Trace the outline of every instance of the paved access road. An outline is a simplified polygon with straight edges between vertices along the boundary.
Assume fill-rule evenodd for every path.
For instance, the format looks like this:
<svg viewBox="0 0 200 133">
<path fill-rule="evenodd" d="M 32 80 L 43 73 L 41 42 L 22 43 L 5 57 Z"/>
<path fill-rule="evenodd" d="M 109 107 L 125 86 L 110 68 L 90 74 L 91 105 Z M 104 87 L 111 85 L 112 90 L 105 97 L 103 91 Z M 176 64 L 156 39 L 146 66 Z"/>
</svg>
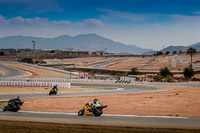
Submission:
<svg viewBox="0 0 200 133">
<path fill-rule="evenodd" d="M 7 66 L 0 64 L 0 73 L 4 74 L 0 77 L 14 77 L 19 76 L 20 77 L 33 75 L 29 72 L 25 71 L 12 67 Z"/>
</svg>

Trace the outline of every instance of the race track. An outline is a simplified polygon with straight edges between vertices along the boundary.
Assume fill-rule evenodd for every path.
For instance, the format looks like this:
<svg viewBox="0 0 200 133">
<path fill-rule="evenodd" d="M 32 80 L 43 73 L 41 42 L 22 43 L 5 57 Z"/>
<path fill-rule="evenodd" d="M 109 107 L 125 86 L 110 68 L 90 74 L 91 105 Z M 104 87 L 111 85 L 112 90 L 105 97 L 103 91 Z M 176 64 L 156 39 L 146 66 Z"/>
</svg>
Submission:
<svg viewBox="0 0 200 133">
<path fill-rule="evenodd" d="M 162 128 L 168 128 L 189 129 L 200 129 L 200 119 L 198 118 L 194 118 L 174 117 L 155 117 L 151 116 L 147 117 L 137 116 L 126 116 L 103 114 L 103 115 L 99 117 L 87 116 L 78 116 L 75 112 L 74 114 L 66 113 L 54 113 L 48 112 L 50 113 L 38 112 L 32 112 L 20 111 L 16 113 L 12 112 L 0 112 L 0 119 L 5 120 L 9 120 L 37 122 L 59 123 L 70 124 L 92 125 L 100 125 L 113 126 L 134 127 L 141 127 Z"/>
<path fill-rule="evenodd" d="M 0 73 L 4 74 L 0 77 L 19 77 L 30 76 L 33 75 L 29 72 L 25 71 L 15 68 L 7 66 L 0 64 Z"/>
<path fill-rule="evenodd" d="M 40 112 L 20 111 L 15 113 L 13 112 L 4 112 L 0 109 L 0 120 L 12 120 L 23 121 L 46 122 L 59 123 L 74 124 L 97 125 L 115 126 L 136 127 L 141 127 L 164 128 L 170 128 L 193 129 L 200 129 L 200 118 L 173 117 L 159 117 L 147 116 L 143 117 L 126 115 L 120 115 L 104 114 L 100 117 L 86 116 L 79 117 L 76 113 L 72 114 L 68 113 Z M 133 85 L 113 84 L 79 84 L 71 83 L 72 86 L 98 87 L 113 88 L 118 88 L 118 90 L 96 91 L 73 92 L 59 92 L 55 97 L 68 97 L 85 96 L 108 95 L 119 94 L 140 93 L 144 92 L 161 91 L 165 91 L 171 88 L 166 88 L 154 87 Z M 9 99 L 13 98 L 20 95 L 22 99 L 33 98 L 45 98 L 50 96 L 45 93 L 23 93 L 0 93 L 0 100 L 5 99 Z"/>
<path fill-rule="evenodd" d="M 59 92 L 58 95 L 54 96 L 55 97 L 68 97 L 85 96 L 92 96 L 105 95 L 122 94 L 140 93 L 145 92 L 159 91 L 163 91 L 171 88 L 150 87 L 146 86 L 130 85 L 112 84 L 89 84 L 81 83 L 83 84 L 77 83 L 71 83 L 71 86 L 91 87 L 98 88 L 98 87 L 102 88 L 115 88 L 118 90 L 114 90 L 96 91 L 86 91 L 68 92 Z M 34 98 L 44 98 L 51 97 L 53 96 L 49 96 L 48 93 L 40 92 L 19 92 L 21 93 L 17 92 L 19 93 L 0 93 L 0 100 L 7 99 L 15 98 L 15 97 L 19 96 L 23 99 Z"/>
</svg>

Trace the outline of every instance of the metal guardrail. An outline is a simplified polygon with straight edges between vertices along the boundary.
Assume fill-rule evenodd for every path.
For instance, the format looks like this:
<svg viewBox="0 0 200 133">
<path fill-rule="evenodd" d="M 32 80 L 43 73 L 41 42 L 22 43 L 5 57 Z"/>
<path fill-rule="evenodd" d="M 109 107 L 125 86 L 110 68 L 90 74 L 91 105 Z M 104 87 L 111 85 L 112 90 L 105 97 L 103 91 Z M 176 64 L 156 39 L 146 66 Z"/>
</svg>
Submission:
<svg viewBox="0 0 200 133">
<path fill-rule="evenodd" d="M 13 86 L 28 87 L 53 87 L 55 85 L 59 86 L 57 87 L 70 88 L 70 83 L 68 82 L 63 83 L 62 81 L 62 83 L 58 82 L 36 82 L 20 81 L 0 81 L 0 86 Z"/>
<path fill-rule="evenodd" d="M 9 77 L 1 77 L 0 79 L 0 83 L 1 81 L 14 82 L 42 82 L 46 83 L 57 82 L 61 82 L 59 83 L 64 82 L 64 83 L 67 82 L 86 82 L 84 83 L 91 82 L 108 83 L 119 83 L 134 84 L 138 84 L 155 85 L 168 85 L 185 86 L 200 86 L 200 82 L 178 82 L 174 83 L 166 82 L 151 82 L 143 81 L 141 82 L 137 81 L 121 82 L 117 82 L 117 80 L 103 80 L 87 79 L 77 79 L 61 78 L 25 78 Z"/>
</svg>

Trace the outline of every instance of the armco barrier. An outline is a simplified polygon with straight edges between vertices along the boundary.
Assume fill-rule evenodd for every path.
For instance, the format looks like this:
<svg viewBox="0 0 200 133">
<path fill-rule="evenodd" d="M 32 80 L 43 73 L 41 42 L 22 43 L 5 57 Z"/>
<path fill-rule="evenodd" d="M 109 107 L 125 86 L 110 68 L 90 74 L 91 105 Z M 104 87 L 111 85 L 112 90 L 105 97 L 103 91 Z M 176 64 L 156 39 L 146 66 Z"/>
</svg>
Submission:
<svg viewBox="0 0 200 133">
<path fill-rule="evenodd" d="M 60 78 L 25 78 L 9 77 L 11 78 L 7 77 L 1 77 L 0 80 L 0 82 L 3 81 L 24 82 L 28 84 L 29 83 L 37 82 L 42 83 L 42 86 L 49 86 L 46 84 L 53 82 L 57 82 L 55 83 L 59 82 L 61 85 L 61 83 L 72 82 L 92 82 L 109 83 L 116 83 L 116 80 L 103 80 L 87 79 L 89 80 L 85 79 L 76 79 Z M 175 83 L 163 82 L 149 82 L 145 81 L 141 82 L 136 81 L 132 81 L 128 84 L 139 84 L 156 85 L 169 85 L 186 86 L 200 86 L 200 82 L 179 82 Z M 4 83 L 9 85 L 11 83 Z M 124 84 L 126 84 L 125 82 Z"/>
<path fill-rule="evenodd" d="M 57 85 L 59 87 L 66 88 L 70 88 L 70 83 L 68 82 L 38 82 L 22 81 L 0 81 L 0 86 L 13 86 L 28 87 L 54 87 L 52 86 Z"/>
</svg>

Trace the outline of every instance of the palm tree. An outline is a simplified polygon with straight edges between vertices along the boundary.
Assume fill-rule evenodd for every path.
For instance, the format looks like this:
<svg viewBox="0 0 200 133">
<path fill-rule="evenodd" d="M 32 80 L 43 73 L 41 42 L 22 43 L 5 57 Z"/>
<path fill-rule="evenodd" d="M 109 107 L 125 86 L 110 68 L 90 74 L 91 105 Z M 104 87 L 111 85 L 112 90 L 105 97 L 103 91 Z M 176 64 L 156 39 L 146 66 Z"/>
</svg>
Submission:
<svg viewBox="0 0 200 133">
<path fill-rule="evenodd" d="M 193 48 L 189 48 L 187 51 L 187 55 L 188 53 L 191 57 L 191 62 L 190 66 L 192 67 L 192 56 L 195 55 L 196 51 L 197 50 Z"/>
</svg>

